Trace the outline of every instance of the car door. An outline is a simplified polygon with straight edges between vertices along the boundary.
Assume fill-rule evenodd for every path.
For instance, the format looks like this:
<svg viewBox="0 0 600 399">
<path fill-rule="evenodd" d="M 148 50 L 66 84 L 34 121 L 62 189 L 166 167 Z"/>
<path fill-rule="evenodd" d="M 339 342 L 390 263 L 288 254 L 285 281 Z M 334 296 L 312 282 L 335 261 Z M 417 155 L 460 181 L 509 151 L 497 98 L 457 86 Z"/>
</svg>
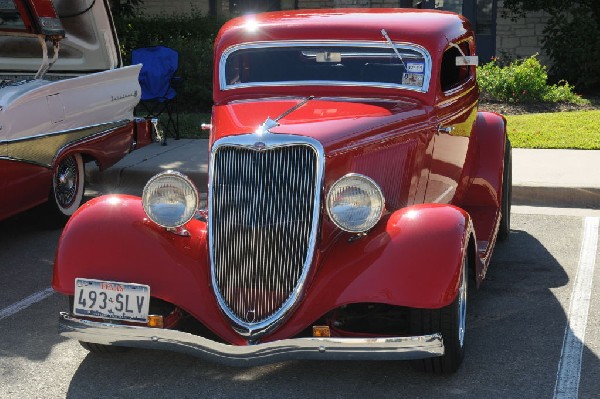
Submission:
<svg viewBox="0 0 600 399">
<path fill-rule="evenodd" d="M 457 66 L 456 58 L 462 56 L 461 52 L 468 56 L 474 48 L 472 37 L 455 43 L 461 50 L 449 44 L 444 53 L 442 58 L 440 71 L 437 103 L 435 107 L 437 126 L 429 178 L 424 202 L 433 203 L 459 203 L 463 178 L 463 172 L 469 146 L 473 124 L 476 118 L 479 93 L 475 81 L 475 66 Z"/>
</svg>

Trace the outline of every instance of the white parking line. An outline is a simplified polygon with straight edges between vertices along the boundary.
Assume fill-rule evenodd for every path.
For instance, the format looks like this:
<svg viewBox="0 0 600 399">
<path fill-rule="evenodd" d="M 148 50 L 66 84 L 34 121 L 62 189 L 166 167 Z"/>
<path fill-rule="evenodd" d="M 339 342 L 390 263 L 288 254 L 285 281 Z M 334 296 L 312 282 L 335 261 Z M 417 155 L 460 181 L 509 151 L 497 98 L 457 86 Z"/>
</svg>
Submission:
<svg viewBox="0 0 600 399">
<path fill-rule="evenodd" d="M 1 320 L 29 307 L 30 306 L 44 299 L 53 294 L 53 288 L 48 288 L 46 289 L 31 295 L 28 297 L 1 310 L 0 311 L 0 320 Z"/>
<path fill-rule="evenodd" d="M 578 269 L 572 294 L 560 361 L 558 367 L 557 378 L 554 393 L 554 398 L 577 398 L 581 371 L 582 353 L 585 342 L 585 333 L 591 297 L 592 286 L 598 242 L 598 232 L 600 224 L 600 217 L 585 217 L 584 222 L 582 243 Z"/>
</svg>

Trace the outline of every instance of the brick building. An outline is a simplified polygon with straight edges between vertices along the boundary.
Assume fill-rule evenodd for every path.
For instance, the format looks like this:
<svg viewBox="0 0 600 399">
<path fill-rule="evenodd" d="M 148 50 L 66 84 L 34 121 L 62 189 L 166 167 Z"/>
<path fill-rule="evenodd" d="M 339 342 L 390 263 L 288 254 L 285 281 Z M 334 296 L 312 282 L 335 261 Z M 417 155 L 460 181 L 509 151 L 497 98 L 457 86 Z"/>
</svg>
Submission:
<svg viewBox="0 0 600 399">
<path fill-rule="evenodd" d="M 144 11 L 146 15 L 168 14 L 172 13 L 181 14 L 195 10 L 205 14 L 221 15 L 227 17 L 253 12 L 290 9 L 366 7 L 378 8 L 383 7 L 434 8 L 456 12 L 463 14 L 474 24 L 479 55 L 483 62 L 494 56 L 514 58 L 526 57 L 539 52 L 542 62 L 548 62 L 541 48 L 542 33 L 549 16 L 542 12 L 532 13 L 516 21 L 503 17 L 503 0 L 144 0 Z"/>
</svg>

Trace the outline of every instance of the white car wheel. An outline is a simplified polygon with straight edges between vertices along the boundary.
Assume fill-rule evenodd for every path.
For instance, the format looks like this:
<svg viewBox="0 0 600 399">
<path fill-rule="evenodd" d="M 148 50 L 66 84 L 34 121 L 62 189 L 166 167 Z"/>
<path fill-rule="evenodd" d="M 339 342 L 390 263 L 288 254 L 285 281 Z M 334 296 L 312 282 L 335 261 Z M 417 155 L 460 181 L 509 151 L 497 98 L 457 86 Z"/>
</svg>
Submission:
<svg viewBox="0 0 600 399">
<path fill-rule="evenodd" d="M 78 208 L 82 202 L 84 191 L 84 167 L 82 158 L 80 154 L 73 154 L 61 159 L 54 170 L 53 177 L 53 198 L 57 209 L 63 216 L 71 216 Z"/>
</svg>

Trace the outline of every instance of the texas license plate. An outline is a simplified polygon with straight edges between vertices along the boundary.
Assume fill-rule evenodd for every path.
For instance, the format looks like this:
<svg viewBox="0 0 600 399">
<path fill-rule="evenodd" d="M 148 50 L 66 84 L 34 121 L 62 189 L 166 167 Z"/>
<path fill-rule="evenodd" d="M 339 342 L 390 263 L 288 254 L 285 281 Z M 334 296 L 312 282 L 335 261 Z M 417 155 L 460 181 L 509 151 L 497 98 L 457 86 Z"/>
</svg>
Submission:
<svg viewBox="0 0 600 399">
<path fill-rule="evenodd" d="M 149 309 L 150 295 L 150 287 L 146 285 L 78 278 L 75 281 L 75 293 L 73 311 L 74 315 L 122 320 L 126 321 L 147 322 Z"/>
</svg>

